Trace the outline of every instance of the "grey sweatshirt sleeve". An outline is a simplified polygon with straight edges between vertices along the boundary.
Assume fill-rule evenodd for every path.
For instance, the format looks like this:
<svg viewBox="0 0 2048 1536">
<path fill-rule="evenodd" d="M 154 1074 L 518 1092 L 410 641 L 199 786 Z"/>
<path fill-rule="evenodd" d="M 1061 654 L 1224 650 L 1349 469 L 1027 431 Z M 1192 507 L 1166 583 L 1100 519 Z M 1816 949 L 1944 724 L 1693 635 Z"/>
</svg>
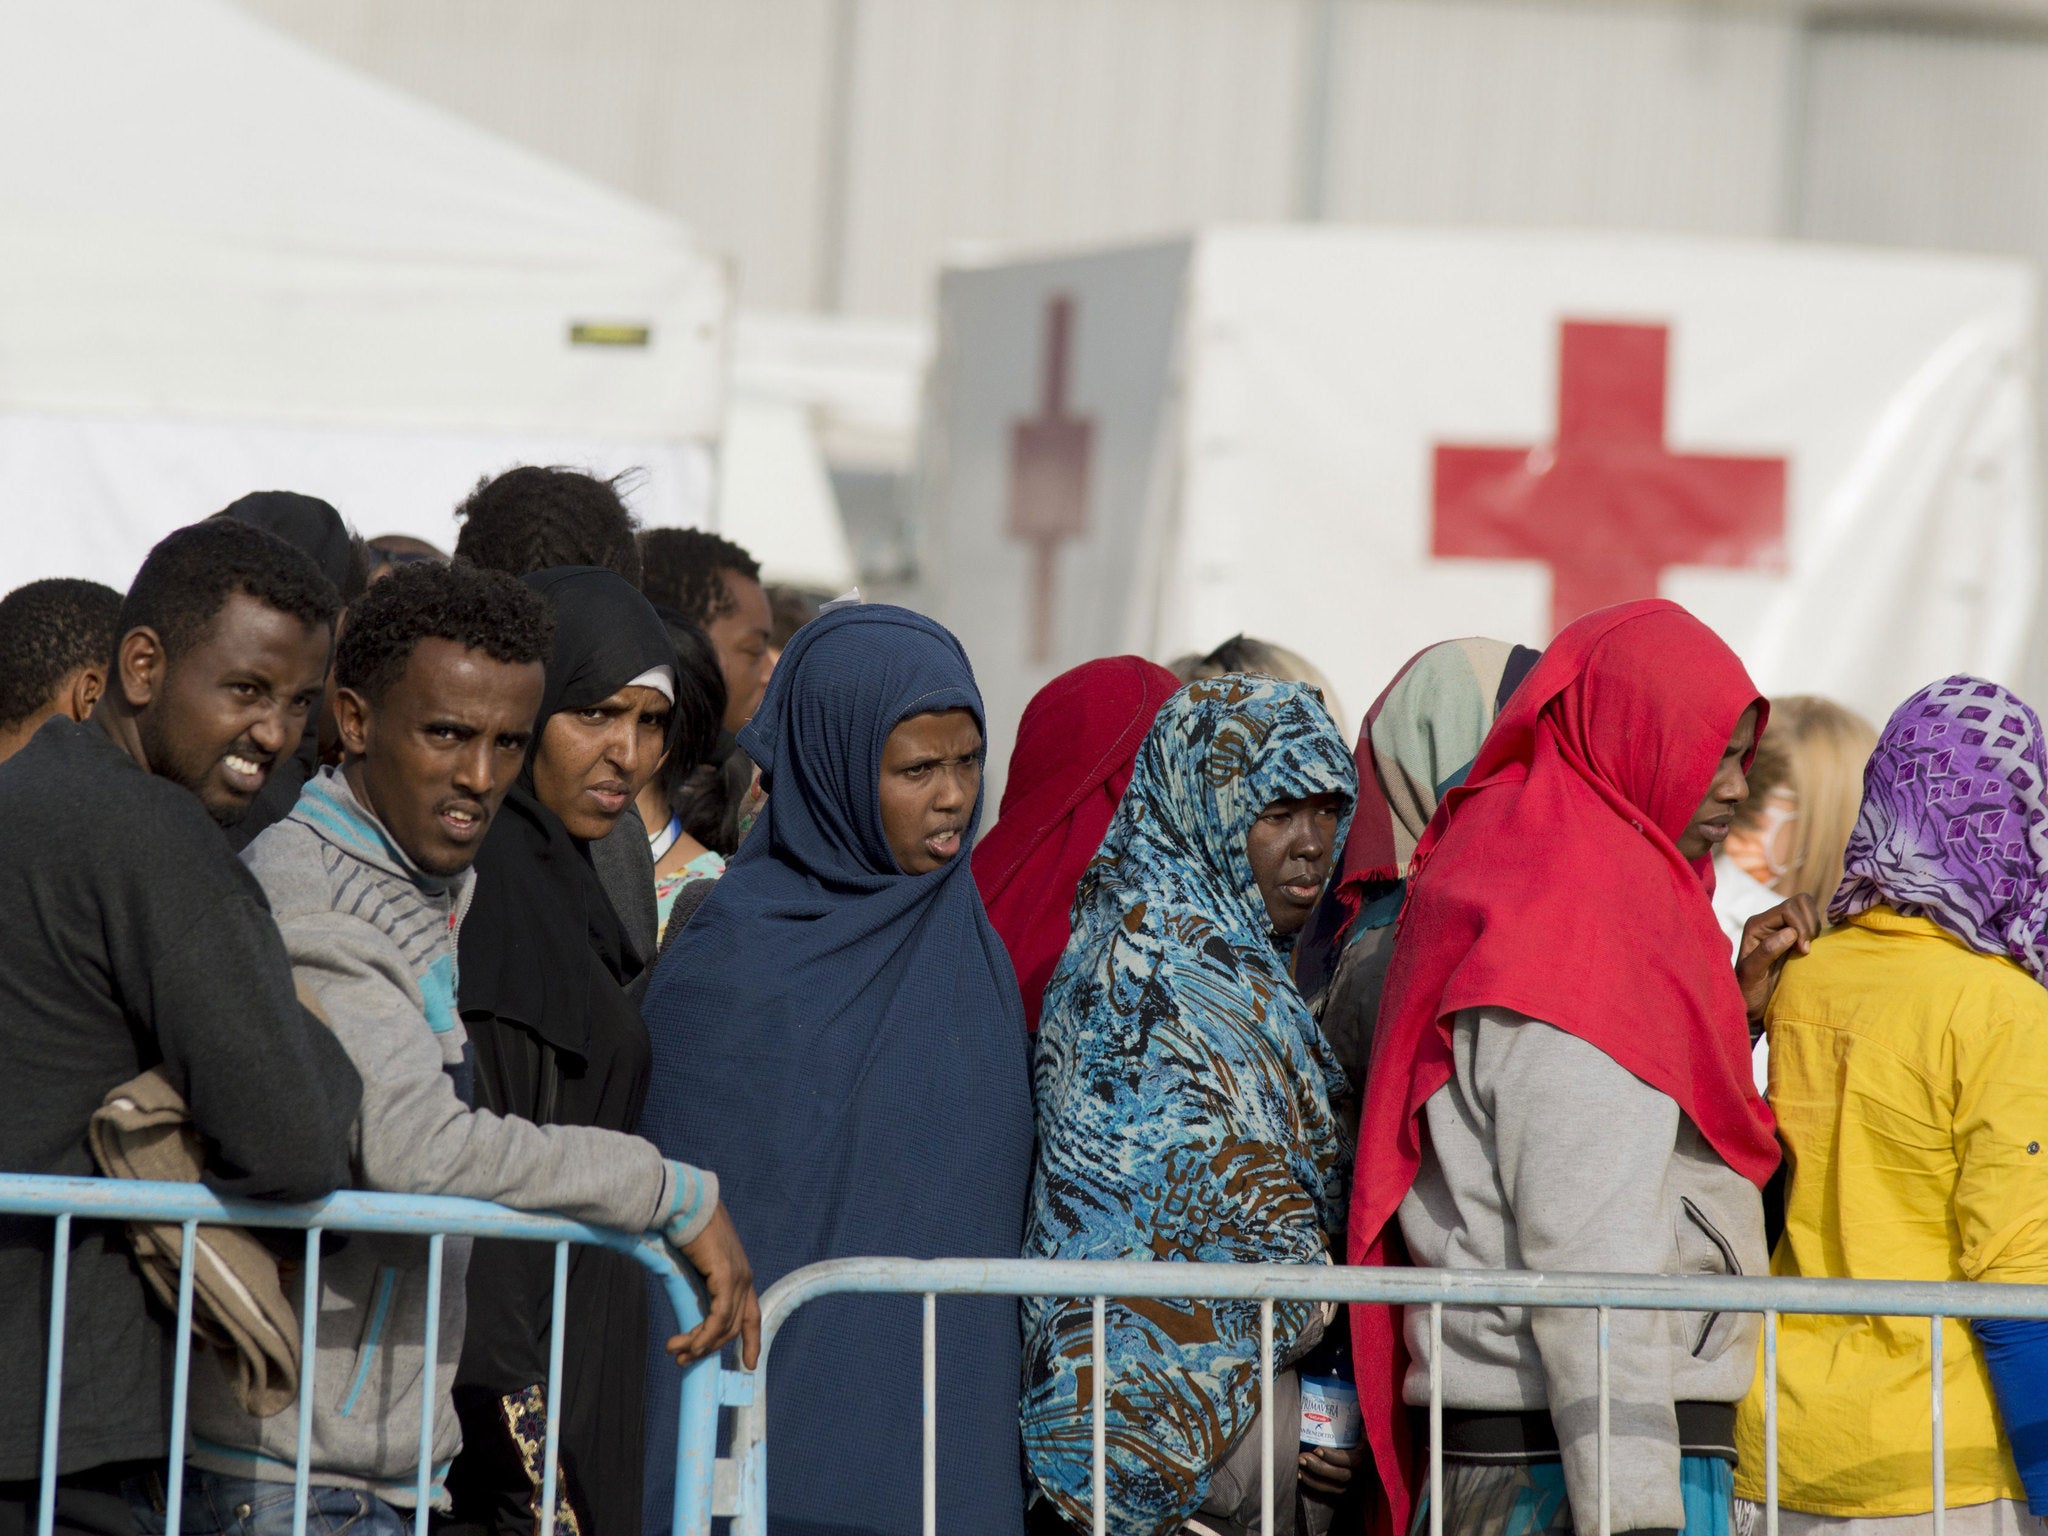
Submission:
<svg viewBox="0 0 2048 1536">
<path fill-rule="evenodd" d="M 1493 1116 L 1502 1188 L 1513 1213 L 1524 1269 L 1648 1274 L 1662 1269 L 1674 1242 L 1665 1187 L 1681 1115 L 1676 1102 L 1636 1078 L 1595 1047 L 1550 1025 L 1501 1010 L 1481 1010 L 1473 1056 L 1475 1083 Z M 1685 1522 L 1673 1388 L 1672 1328 L 1666 1314 L 1616 1309 L 1610 1315 L 1610 1528 L 1615 1532 L 1683 1529 Z M 1591 1310 L 1542 1309 L 1531 1315 L 1578 1536 L 1593 1536 L 1599 1530 L 1597 1319 Z"/>
<path fill-rule="evenodd" d="M 403 956 L 389 938 L 365 921 L 337 912 L 290 917 L 280 925 L 299 980 L 319 998 L 337 1035 L 364 1079 L 358 1162 L 365 1187 L 381 1191 L 471 1197 L 530 1211 L 547 1211 L 632 1233 L 663 1226 L 694 1191 L 678 1184 L 656 1147 L 637 1136 L 592 1127 L 538 1124 L 466 1106 L 456 1094 Z M 694 1173 L 704 1223 L 716 1205 L 716 1183 L 710 1175 L 684 1168 L 684 1185 Z"/>
</svg>

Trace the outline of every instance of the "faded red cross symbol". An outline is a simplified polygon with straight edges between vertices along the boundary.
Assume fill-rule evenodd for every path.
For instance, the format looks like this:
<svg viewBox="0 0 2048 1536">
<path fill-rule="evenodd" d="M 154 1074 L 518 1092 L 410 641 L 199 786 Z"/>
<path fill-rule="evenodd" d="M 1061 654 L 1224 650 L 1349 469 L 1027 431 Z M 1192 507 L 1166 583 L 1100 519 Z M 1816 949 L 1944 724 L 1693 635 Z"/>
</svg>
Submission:
<svg viewBox="0 0 2048 1536">
<path fill-rule="evenodd" d="M 1059 542 L 1081 537 L 1086 531 L 1093 421 L 1068 414 L 1066 400 L 1074 306 L 1070 295 L 1055 295 L 1047 305 L 1040 415 L 1036 418 L 1018 421 L 1012 426 L 1008 535 L 1033 546 L 1033 567 L 1028 655 L 1035 664 L 1051 660 L 1055 601 L 1055 561 Z"/>
<path fill-rule="evenodd" d="M 1554 443 L 1529 447 L 1440 445 L 1434 450 L 1433 553 L 1440 557 L 1540 560 L 1552 573 L 1552 633 L 1592 609 L 1656 595 L 1662 571 L 1677 564 L 1783 569 L 1786 459 L 1674 453 L 1665 445 L 1669 326 L 1563 321 L 1560 328 L 1557 430 Z"/>
</svg>

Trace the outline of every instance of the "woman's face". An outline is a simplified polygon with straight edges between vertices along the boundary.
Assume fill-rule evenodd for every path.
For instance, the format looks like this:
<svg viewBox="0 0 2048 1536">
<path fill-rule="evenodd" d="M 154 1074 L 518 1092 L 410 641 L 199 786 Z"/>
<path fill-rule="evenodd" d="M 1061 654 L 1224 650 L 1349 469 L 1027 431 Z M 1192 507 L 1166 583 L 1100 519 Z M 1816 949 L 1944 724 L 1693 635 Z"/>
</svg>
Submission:
<svg viewBox="0 0 2048 1536">
<path fill-rule="evenodd" d="M 547 719 L 534 755 L 535 795 L 560 819 L 573 837 L 588 841 L 605 837 L 659 764 L 671 705 L 657 689 L 630 685 L 588 708 L 559 711 Z"/>
<path fill-rule="evenodd" d="M 1246 834 L 1246 853 L 1275 932 L 1285 935 L 1295 934 L 1306 924 L 1331 870 L 1337 829 L 1346 803 L 1343 797 L 1333 792 L 1300 799 L 1279 800 L 1265 807 Z"/>
<path fill-rule="evenodd" d="M 1744 764 L 1756 746 L 1758 710 L 1753 704 L 1739 719 L 1724 750 L 1706 796 L 1676 845 L 1681 856 L 1692 862 L 1710 856 L 1726 838 L 1736 810 L 1748 795 Z"/>
<path fill-rule="evenodd" d="M 913 876 L 938 869 L 960 853 L 980 789 L 982 736 L 972 711 L 958 708 L 909 716 L 892 730 L 882 753 L 879 798 L 885 837 L 899 867 Z"/>
</svg>

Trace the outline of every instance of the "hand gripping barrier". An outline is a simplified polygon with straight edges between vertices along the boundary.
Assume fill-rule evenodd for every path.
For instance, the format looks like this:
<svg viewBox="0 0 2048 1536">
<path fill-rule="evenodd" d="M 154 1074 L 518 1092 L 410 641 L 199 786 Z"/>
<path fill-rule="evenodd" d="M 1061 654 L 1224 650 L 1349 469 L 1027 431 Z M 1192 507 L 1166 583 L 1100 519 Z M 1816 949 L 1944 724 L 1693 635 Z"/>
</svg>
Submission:
<svg viewBox="0 0 2048 1536">
<path fill-rule="evenodd" d="M 1778 1534 L 1777 1332 L 1781 1313 L 1926 1318 L 1930 1329 L 1932 1536 L 1944 1534 L 1943 1319 L 2048 1317 L 2048 1286 L 1949 1282 L 1864 1281 L 1727 1276 L 1614 1275 L 1484 1271 L 1019 1260 L 909 1260 L 842 1259 L 796 1270 L 763 1297 L 762 1389 L 732 1396 L 741 1406 L 734 1441 L 739 1501 L 737 1536 L 767 1536 L 765 1420 L 772 1344 L 781 1326 L 806 1302 L 834 1294 L 920 1295 L 923 1306 L 923 1530 L 936 1536 L 936 1318 L 938 1297 L 1002 1295 L 1093 1299 L 1093 1358 L 1103 1361 L 1106 1302 L 1111 1298 L 1254 1300 L 1260 1304 L 1262 1401 L 1271 1401 L 1273 1382 L 1273 1308 L 1276 1301 L 1391 1303 L 1428 1307 L 1431 1345 L 1427 1486 L 1442 1486 L 1442 1320 L 1445 1307 L 1502 1306 L 1590 1309 L 1597 1313 L 1599 1533 L 1609 1536 L 1609 1328 L 1614 1310 L 1762 1314 L 1766 1425 L 1766 1534 Z M 1104 1536 L 1106 1367 L 1093 1371 L 1093 1532 Z M 1295 1453 L 1293 1439 L 1276 1448 L 1272 1415 L 1261 1415 L 1262 1536 L 1272 1534 L 1275 1455 Z M 1442 1500 L 1428 1500 L 1429 1536 L 1443 1536 Z"/>
<path fill-rule="evenodd" d="M 545 1242 L 555 1247 L 552 1332 L 547 1390 L 546 1453 L 539 1536 L 554 1536 L 557 1447 L 569 1248 L 584 1243 L 628 1255 L 660 1279 L 681 1333 L 697 1325 L 703 1315 L 695 1279 L 657 1234 L 624 1234 L 552 1216 L 526 1214 L 467 1199 L 344 1192 L 307 1206 L 224 1200 L 195 1184 L 0 1174 L 0 1215 L 54 1217 L 49 1351 L 45 1384 L 38 1536 L 50 1536 L 53 1525 L 70 1240 L 73 1220 L 182 1222 L 185 1257 L 179 1285 L 165 1529 L 180 1531 L 194 1288 L 195 1229 L 203 1224 L 304 1230 L 305 1244 L 294 1536 L 305 1536 L 322 1232 L 410 1234 L 427 1238 L 428 1265 L 415 1536 L 427 1536 L 435 1395 L 446 1388 L 436 1380 L 443 1251 L 446 1236 Z M 725 1372 L 714 1357 L 679 1373 L 680 1413 L 672 1536 L 706 1536 L 712 1519 L 716 1420 L 720 1404 L 745 1401 L 751 1382 Z"/>
</svg>

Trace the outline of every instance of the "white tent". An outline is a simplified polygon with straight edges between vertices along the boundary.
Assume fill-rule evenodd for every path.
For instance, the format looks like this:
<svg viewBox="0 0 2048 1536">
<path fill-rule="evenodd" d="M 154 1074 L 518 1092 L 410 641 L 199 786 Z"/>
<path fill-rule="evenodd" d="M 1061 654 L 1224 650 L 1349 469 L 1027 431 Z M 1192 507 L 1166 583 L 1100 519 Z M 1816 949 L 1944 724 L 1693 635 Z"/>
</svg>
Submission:
<svg viewBox="0 0 2048 1536">
<path fill-rule="evenodd" d="M 1218 230 L 1151 246 L 959 269 L 945 277 L 923 485 L 934 608 L 966 641 L 989 701 L 997 761 L 1029 692 L 1063 667 L 1120 649 L 1166 658 L 1246 632 L 1297 648 L 1327 672 L 1354 724 L 1402 661 L 1435 640 L 1476 633 L 1539 645 L 1579 611 L 1656 592 L 1688 604 L 1732 643 L 1766 692 L 1826 692 L 1880 720 L 1912 689 L 1951 670 L 1979 670 L 2024 688 L 2036 683 L 2040 539 L 2034 272 L 2017 262 L 1793 245 L 1581 234 L 1528 235 L 1271 228 Z"/>
<path fill-rule="evenodd" d="M 325 496 L 363 533 L 410 532 L 447 546 L 456 532 L 448 510 L 479 476 L 521 461 L 646 471 L 632 500 L 645 522 L 675 524 L 708 520 L 721 422 L 730 282 L 678 223 L 334 63 L 216 0 L 0 0 L 0 591 L 38 575 L 77 574 L 124 584 L 155 537 L 252 489 L 287 488 Z"/>
</svg>

